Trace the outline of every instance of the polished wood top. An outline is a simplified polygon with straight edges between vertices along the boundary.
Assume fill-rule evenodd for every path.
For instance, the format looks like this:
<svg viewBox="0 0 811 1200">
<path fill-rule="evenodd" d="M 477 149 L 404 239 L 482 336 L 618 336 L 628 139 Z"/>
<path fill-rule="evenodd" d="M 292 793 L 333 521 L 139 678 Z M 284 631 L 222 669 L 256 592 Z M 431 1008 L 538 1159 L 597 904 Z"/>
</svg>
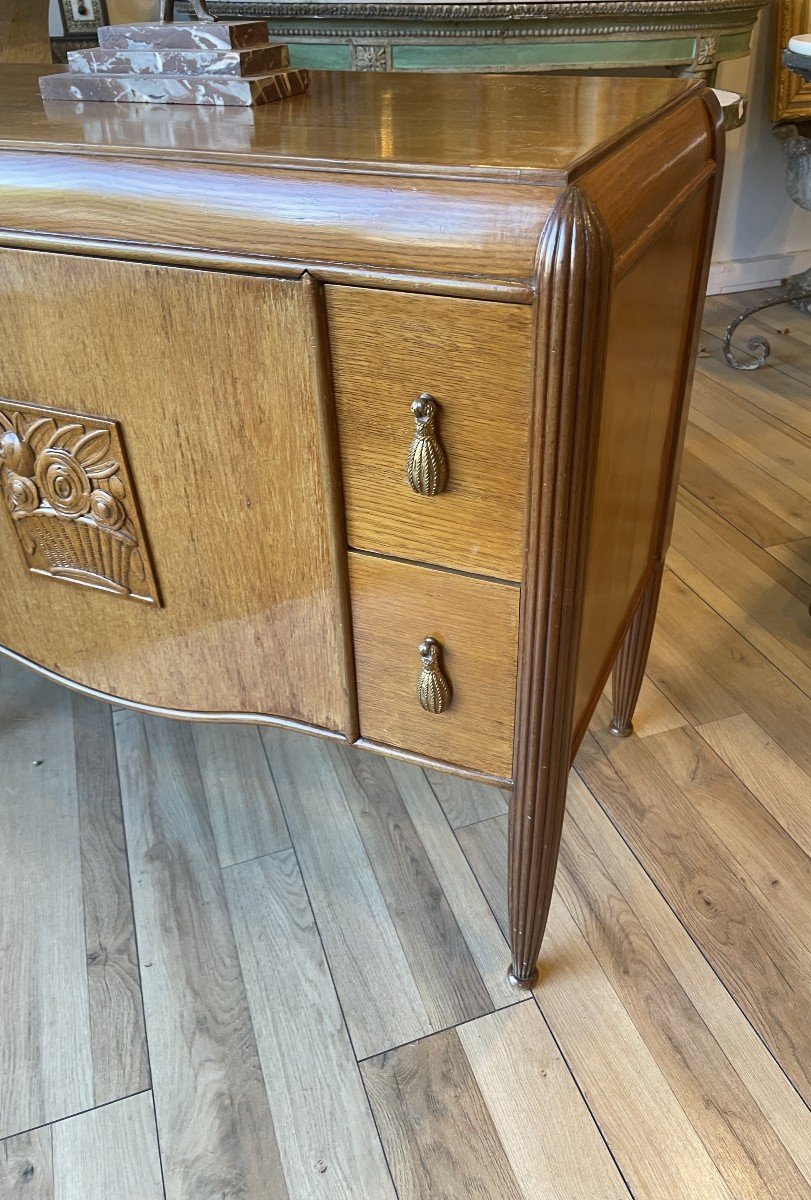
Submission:
<svg viewBox="0 0 811 1200">
<path fill-rule="evenodd" d="M 694 81 L 639 78 L 501 75 L 314 72 L 310 90 L 304 96 L 254 109 L 225 111 L 208 107 L 95 104 L 41 101 L 36 84 L 43 66 L 15 65 L 0 69 L 0 148 L 110 155 L 219 161 L 241 166 L 292 167 L 491 179 L 515 183 L 564 184 L 628 135 L 702 85 Z"/>
</svg>

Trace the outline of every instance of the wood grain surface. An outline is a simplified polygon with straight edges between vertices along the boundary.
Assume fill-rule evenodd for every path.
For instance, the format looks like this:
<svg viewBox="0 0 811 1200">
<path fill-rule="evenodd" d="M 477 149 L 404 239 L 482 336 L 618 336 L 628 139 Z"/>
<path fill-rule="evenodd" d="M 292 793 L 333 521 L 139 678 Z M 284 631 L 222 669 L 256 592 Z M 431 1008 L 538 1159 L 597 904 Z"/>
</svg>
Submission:
<svg viewBox="0 0 811 1200">
<path fill-rule="evenodd" d="M 811 995 L 811 978 L 806 947 L 778 921 L 757 889 L 741 879 L 738 859 L 707 822 L 692 806 L 677 782 L 663 769 L 648 742 L 617 742 L 608 735 L 588 736 L 580 754 L 580 769 L 586 783 L 600 793 L 603 804 L 628 837 L 641 860 L 659 882 L 700 945 L 705 945 L 722 977 L 806 1100 L 811 1096 L 811 1044 L 805 1016 Z"/>
<path fill-rule="evenodd" d="M 708 200 L 706 193 L 699 193 L 619 282 L 612 298 L 606 357 L 606 371 L 583 609 L 583 623 L 575 704 L 575 726 L 579 725 L 593 702 L 595 688 L 601 687 L 616 648 L 617 633 L 630 615 L 631 604 L 651 563 L 661 515 L 661 478 L 673 434 L 676 405 L 681 402 L 677 364 L 683 351 L 685 321 L 689 317 L 696 270 L 700 265 L 696 243 Z M 660 285 L 665 275 L 670 280 L 666 289 Z"/>
<path fill-rule="evenodd" d="M 494 1200 L 525 1200 L 455 1029 L 447 1031 L 390 1052 L 361 1064 L 364 1078 L 401 1200 L 431 1200 L 437 1196 L 457 1196 L 476 1195 Z"/>
<path fill-rule="evenodd" d="M 661 690 L 697 725 L 747 712 L 786 754 L 806 772 L 811 771 L 811 717 L 805 705 L 805 694 L 743 634 L 737 631 L 674 575 L 666 573 L 660 614 L 651 649 L 650 673 Z M 688 672 L 684 669 L 689 650 L 685 639 L 695 638 L 702 646 L 702 657 L 691 656 Z"/>
<path fill-rule="evenodd" d="M 763 730 L 747 713 L 700 726 L 699 730 L 703 738 L 807 855 L 811 857 L 811 812 L 806 802 L 807 775 Z"/>
<path fill-rule="evenodd" d="M 288 820 L 308 894 L 330 963 L 357 1057 L 362 1058 L 430 1032 L 431 1027 L 423 1001 L 362 840 L 340 785 L 341 762 L 330 757 L 327 747 L 267 730 L 262 734 L 278 791 Z"/>
<path fill-rule="evenodd" d="M 73 105 L 53 101 L 46 113 L 37 91 L 37 70 L 7 66 L 3 89 L 8 98 L 0 123 L 4 187 L 0 196 L 0 227 L 31 237 L 31 231 L 81 240 L 71 248 L 101 253 L 105 239 L 126 257 L 134 245 L 175 251 L 183 262 L 220 253 L 235 260 L 273 260 L 277 269 L 295 276 L 306 262 L 346 279 L 353 265 L 357 282 L 379 284 L 368 272 L 400 273 L 400 286 L 418 289 L 427 276 L 476 291 L 506 284 L 529 302 L 539 235 L 559 189 L 572 174 L 582 174 L 600 204 L 616 195 L 609 219 L 617 228 L 617 251 L 637 254 L 668 201 L 694 184 L 696 175 L 710 169 L 708 132 L 697 81 L 450 74 L 396 74 L 380 81 L 370 73 L 314 73 L 312 85 L 295 107 L 269 105 L 256 113 L 202 115 L 191 107 L 177 117 L 153 111 L 146 121 L 118 106 L 87 131 Z M 424 121 L 425 106 L 447 113 L 444 122 Z M 614 150 L 629 162 L 619 187 Z M 648 128 L 656 119 L 668 123 L 665 139 Z M 671 142 L 685 147 L 683 153 L 658 153 Z M 47 146 L 51 154 L 31 155 L 33 145 Z M 651 186 L 639 188 L 639 173 L 648 177 Z M 585 126 L 576 114 L 590 112 Z"/>
<path fill-rule="evenodd" d="M 339 782 L 371 862 L 388 911 L 397 914 L 397 934 L 414 978 L 419 980 L 420 993 L 432 1030 L 473 1018 L 492 1009 L 489 995 L 428 855 L 389 768 L 383 758 L 338 752 L 332 758 L 338 762 Z M 404 903 L 405 897 L 418 897 L 421 903 Z"/>
<path fill-rule="evenodd" d="M 573 775 L 562 848 L 558 899 L 553 903 L 537 998 L 554 1035 L 589 1099 L 589 1103 L 634 1195 L 740 1198 L 809 1193 L 808 1159 L 801 1130 L 808 1127 L 809 1113 L 752 1028 L 585 787 Z M 483 885 L 506 921 L 501 895 L 506 825 L 501 817 L 460 830 L 461 839 Z"/>
<path fill-rule="evenodd" d="M 569 1200 L 595 1194 L 618 1199 L 629 1197 L 627 1189 L 536 1006 L 529 1001 L 363 1063 L 363 1072 L 401 1197 L 478 1196 L 492 1200 L 529 1200 L 536 1195 L 539 1180 L 547 1195 Z"/>
<path fill-rule="evenodd" d="M 220 865 L 226 867 L 289 848 L 290 840 L 274 783 L 257 728 L 249 726 L 228 727 L 216 724 L 194 724 L 192 732 Z"/>
<path fill-rule="evenodd" d="M 204 1194 L 261 1196 L 263 1189 L 284 1200 L 288 1195 L 221 875 L 189 726 L 119 712 L 115 713 L 116 741 L 133 881 L 134 909 L 139 938 L 144 1006 L 153 1060 L 153 1084 L 168 1200 Z"/>
<path fill-rule="evenodd" d="M 279 1147 L 291 1200 L 329 1200 L 356 1195 L 395 1200 L 393 1188 L 308 899 L 292 849 L 232 867 L 223 873 L 266 1087 L 276 1128 L 284 1132 Z"/>
<path fill-rule="evenodd" d="M 290 827 L 308 896 L 332 969 L 335 984 L 357 1056 L 361 1059 L 516 1000 L 503 978 L 507 948 L 419 768 L 393 763 L 335 746 L 314 746 L 304 739 L 265 730 L 263 736 L 277 788 Z"/>
<path fill-rule="evenodd" d="M 307 95 L 293 107 L 269 107 L 247 114 L 185 112 L 180 125 L 159 123 L 150 131 L 144 117 L 127 110 L 110 112 L 107 124 L 98 131 L 99 147 L 107 156 L 137 154 L 145 149 L 165 160 L 199 157 L 258 165 L 319 165 L 341 169 L 365 167 L 409 174 L 418 173 L 561 184 L 571 168 L 585 169 L 623 138 L 643 129 L 671 107 L 677 109 L 695 99 L 697 80 L 613 79 L 587 75 L 564 78 L 498 75 L 400 73 L 383 79 L 371 73 L 315 72 Z M 0 125 L 0 147 L 39 141 L 64 150 L 84 146 L 90 138 L 75 105 L 63 110 L 56 122 L 33 103 L 37 70 L 9 66 L 3 71 L 8 98 Z M 445 122 L 425 122 L 425 110 L 437 109 L 448 114 Z M 583 107 L 593 111 L 593 120 L 585 124 L 578 114 Z M 487 108 L 488 120 L 480 120 L 480 109 Z"/>
<path fill-rule="evenodd" d="M 0 63 L 51 63 L 51 53 L 48 33 L 49 23 L 49 11 L 48 0 L 7 0 L 0 14 Z"/>
<path fill-rule="evenodd" d="M 808 887 L 811 656 L 807 644 L 808 436 L 804 329 L 782 335 L 769 317 L 777 364 L 758 380 L 722 374 L 716 337 L 730 301 L 711 303 L 685 480 L 636 734 L 621 743 L 605 737 L 610 708 L 603 698 L 571 779 L 558 882 L 535 995 L 522 1002 L 505 986 L 506 797 L 468 780 L 457 795 L 419 768 L 272 731 L 197 730 L 98 707 L 0 663 L 0 1192 L 58 1200 L 218 1197 L 371 1200 L 417 1197 L 577 1200 L 593 1194 L 649 1200 L 803 1200 L 811 1195 Z M 102 326 L 101 281 L 114 295 L 113 349 L 126 368 L 123 429 L 162 588 L 161 537 L 179 542 L 195 488 L 161 480 L 150 449 L 168 410 L 159 354 L 146 364 L 144 349 L 170 336 L 200 423 L 175 432 L 176 465 L 195 481 L 211 470 L 230 497 L 242 480 L 246 505 L 208 514 L 206 527 L 242 531 L 210 554 L 207 589 L 188 568 L 179 583 L 195 584 L 194 619 L 157 640 L 153 679 L 179 691 L 202 685 L 199 663 L 222 670 L 241 705 L 253 690 L 298 705 L 315 684 L 322 715 L 354 734 L 341 527 L 319 286 L 290 260 L 287 281 L 72 259 L 70 289 L 49 256 L 5 251 L 9 359 L 0 380 L 36 403 L 58 384 L 60 403 L 116 416 L 109 363 L 87 331 Z M 179 254 L 203 187 L 212 204 L 194 237 L 256 236 L 256 264 L 283 227 L 293 254 L 380 255 L 441 287 L 441 272 L 480 272 L 478 287 L 524 272 L 550 193 L 484 157 L 476 179 L 451 179 L 439 134 L 415 130 L 399 146 L 432 145 L 424 176 L 403 177 L 395 137 L 373 149 L 395 173 L 353 178 L 342 161 L 308 172 L 250 141 L 218 164 L 217 122 L 195 167 L 156 140 L 151 161 L 119 129 L 95 131 L 110 158 L 4 149 L 10 211 L 132 232 L 131 196 Z M 421 638 L 450 632 L 444 660 L 459 706 L 479 714 L 457 739 L 460 760 L 500 777 L 512 737 L 517 587 L 487 578 L 352 551 L 362 733 L 421 751 L 432 726 L 387 726 L 406 696 L 428 722 L 415 697 Z M 704 202 L 712 132 L 700 98 L 676 87 L 662 127 L 696 133 L 678 161 L 638 188 L 607 151 L 532 169 L 576 174 L 592 205 L 605 206 L 622 290 Z M 317 516 L 303 533 L 327 547 L 320 568 L 287 562 L 275 643 L 262 642 L 268 594 L 254 593 L 254 610 L 218 610 L 217 570 L 257 554 L 252 512 L 284 532 L 287 558 L 299 543 L 264 491 L 276 470 L 294 474 Z M 86 664 L 114 672 L 116 629 L 96 601 L 130 613 L 136 606 L 36 579 L 75 607 Z M 429 307 L 443 315 L 415 327 L 408 363 L 388 355 L 392 379 L 404 378 L 449 312 L 476 311 L 480 302 L 441 297 Z M 295 673 L 275 668 L 300 604 L 313 614 L 306 635 L 321 651 Z M 373 196 L 363 237 L 333 238 L 350 196 Z M 678 352 L 637 335 L 618 375 L 632 390 L 649 354 Z M 268 400 L 263 422 L 233 437 L 245 415 L 237 382 L 248 377 Z M 617 132 L 628 164 L 653 151 L 644 113 Z M 310 415 L 278 454 L 274 418 L 291 396 Z M 379 298 L 366 291 L 344 322 L 346 344 L 361 363 L 353 320 L 368 320 Z M 628 515 L 634 553 L 667 504 Z M 103 215 L 87 202 L 94 170 L 119 196 Z M 520 331 L 530 308 L 492 304 L 494 324 Z M 45 620 L 32 596 L 12 614 L 16 631 Z M 383 323 L 416 306 L 403 295 L 384 298 Z M 215 357 L 191 361 L 200 328 L 214 337 Z M 424 239 L 407 238 L 406 195 L 418 208 Z M 83 323 L 61 319 L 67 292 L 82 299 Z M 41 352 L 43 332 L 61 354 L 59 380 Z M 263 541 L 254 579 L 277 584 Z M 334 207 L 294 211 L 308 188 Z M 568 687 L 570 659 L 543 679 Z M 32 159 L 46 166 L 30 209 Z M 203 556 L 187 525 L 184 563 Z M 179 636 L 193 630 L 199 673 Z M 123 648 L 142 672 L 143 649 L 135 640 Z M 668 441 L 664 400 L 654 445 Z M 340 664 L 335 675 L 317 674 L 322 655 Z M 331 500 L 309 487 L 332 474 Z M 561 774 L 552 825 L 561 818 L 565 779 Z M 569 478 L 559 458 L 545 486 Z M 250 339 L 221 316 L 244 315 Z M 619 90 L 650 98 L 649 80 Z M 684 180 L 657 214 L 653 200 Z M 172 516 L 153 521 L 158 497 Z M 55 655 L 71 649 L 50 630 Z M 224 651 L 207 661 L 207 636 Z M 440 347 L 421 357 L 444 367 Z"/>
<path fill-rule="evenodd" d="M 350 726 L 340 571 L 330 489 L 331 470 L 321 438 L 327 399 L 322 396 L 320 326 L 311 285 L 2 250 L 0 257 L 0 295 L 15 301 L 0 305 L 0 330 L 17 351 L 0 365 L 0 392 L 19 400 L 55 400 L 72 411 L 119 415 L 163 600 L 161 609 L 26 574 L 19 564 L 10 520 L 0 521 L 0 584 L 7 599 L 0 614 L 0 643 L 78 682 L 126 698 L 178 709 L 275 713 L 338 730 Z M 84 320 L 76 326 L 64 319 L 65 307 L 77 293 L 84 297 Z M 251 404 L 245 404 L 247 378 L 236 368 L 249 363 Z M 98 347 L 96 330 L 106 329 L 103 352 Z"/>
<path fill-rule="evenodd" d="M 0 813 L 0 911 L 2 915 L 2 1021 L 0 1025 L 0 1136 L 8 1136 L 90 1107 L 94 1100 L 93 1062 L 87 956 L 84 925 L 82 861 L 70 697 L 4 661 L 0 670 L 0 733 L 3 803 Z"/>
<path fill-rule="evenodd" d="M 507 789 L 500 789 L 471 780 L 460 779 L 428 768 L 425 773 L 432 789 L 437 798 L 450 825 L 455 828 L 507 812 L 510 794 Z"/>
<path fill-rule="evenodd" d="M 368 739 L 470 767 L 503 778 L 511 777 L 517 653 L 519 592 L 515 587 L 351 552 L 350 571 L 361 736 Z M 448 710 L 438 715 L 422 710 L 416 693 L 422 665 L 418 647 L 428 636 L 436 638 L 442 647 L 443 667 L 452 683 L 453 697 Z"/>
<path fill-rule="evenodd" d="M 791 930 L 811 954 L 811 862 L 805 852 L 695 731 L 684 729 L 650 738 L 647 745 L 704 820 L 729 849 L 733 859 L 745 873 L 748 888 L 779 924 L 781 920 L 789 930 L 788 939 L 793 940 Z"/>
<path fill-rule="evenodd" d="M 675 529 L 687 531 L 667 570 L 650 668 L 635 717 L 636 731 L 598 773 L 588 763 L 611 711 L 603 699 L 578 767 L 570 778 L 559 875 L 534 999 L 519 1004 L 498 978 L 505 951 L 506 799 L 501 791 L 397 762 L 366 772 L 369 758 L 287 733 L 215 730 L 223 739 L 197 742 L 198 731 L 150 721 L 145 744 L 126 740 L 125 811 L 146 1019 L 158 1108 L 200 1097 L 191 1123 L 163 1126 L 158 1143 L 169 1197 L 236 1192 L 249 1200 L 280 1194 L 273 1172 L 249 1173 L 268 1142 L 256 1134 L 262 1092 L 288 1193 L 342 1200 L 434 1196 L 568 1200 L 627 1191 L 639 1200 L 804 1200 L 811 1196 L 811 1115 L 797 1088 L 808 987 L 808 698 L 786 675 L 772 588 L 785 592 L 785 616 L 803 607 L 802 578 L 788 564 L 707 515 L 685 491 Z M 85 967 L 86 945 L 119 945 L 124 898 L 117 786 L 109 764 L 109 713 L 84 699 L 76 703 L 3 660 L 0 664 L 4 772 L 0 772 L 0 831 L 10 831 L 19 787 L 48 767 L 39 740 L 47 728 L 61 760 L 53 786 L 23 789 L 27 840 L 0 840 L 0 851 L 25 853 L 24 866 L 0 878 L 3 945 L 22 946 L 38 977 L 75 985 L 55 930 L 75 929 L 75 963 L 86 973 L 125 972 L 126 955 Z M 56 1200 L 148 1192 L 156 1138 L 148 1122 L 125 1119 L 129 1107 L 148 1117 L 149 1093 L 98 1108 L 25 1130 L 31 1101 L 7 1070 L 0 1077 L 0 1098 L 17 1134 L 0 1141 L 0 1195 L 11 1200 Z M 133 1007 L 130 989 L 110 988 L 111 1011 L 83 1025 L 89 1104 L 99 1063 L 111 1070 Z M 726 578 L 703 557 L 691 582 L 726 589 L 725 617 L 676 574 L 697 569 L 701 521 L 725 555 Z M 4 1045 L 26 1050 L 14 994 L 21 985 L 5 959 L 0 974 Z M 793 381 L 768 388 L 736 376 L 741 401 L 791 416 Z M 77 1067 L 52 1061 L 76 1044 L 53 1037 L 22 1068 L 28 1078 L 56 1079 Z M 260 1090 L 250 1090 L 253 1118 L 229 1120 L 249 1061 L 255 1064 Z M 457 1021 L 469 993 L 498 1011 L 436 1031 L 426 1012 Z M 292 847 L 267 853 L 277 821 L 274 797 L 290 821 Z M 64 783 L 78 766 L 81 780 L 65 820 Z M 428 936 L 446 938 L 445 980 Z M 172 998 L 156 1004 L 155 969 L 162 972 Z M 221 869 L 217 862 L 252 850 L 260 857 Z M 700 378 L 716 378 L 713 355 L 699 361 Z M 89 842 L 82 827 L 83 803 L 96 838 Z M 84 912 L 100 935 L 84 941 Z"/>
<path fill-rule="evenodd" d="M 163 1200 L 164 1192 L 151 1092 L 142 1093 L 56 1124 L 52 1128 L 54 1187 L 55 1200 L 86 1200 L 90 1197 L 115 1197 L 119 1200 Z"/>
<path fill-rule="evenodd" d="M 36 1129 L 0 1141 L 0 1192 L 8 1200 L 55 1200 L 53 1172 L 51 1128 L 47 1126 L 42 1126 Z"/>
<path fill-rule="evenodd" d="M 349 542 L 352 547 L 519 582 L 521 575 L 531 368 L 531 311 L 524 307 L 436 297 L 418 297 L 342 287 L 326 288 Z M 438 407 L 438 432 L 450 467 L 447 487 L 441 494 L 427 497 L 413 492 L 406 479 L 406 463 L 415 428 L 410 404 L 422 393 L 430 393 Z"/>
<path fill-rule="evenodd" d="M 162 1173 L 151 1092 L 140 1093 L 13 1137 L 0 1142 L 0 1194 L 6 1200 L 86 1200 L 90 1198 L 115 1197 L 121 1200 L 164 1200 Z"/>
<path fill-rule="evenodd" d="M 83 907 L 89 1001 L 94 1103 L 100 1105 L 149 1088 L 150 1080 L 128 862 L 111 711 L 107 707 L 73 695 L 72 710 L 83 891 Z"/>
<path fill-rule="evenodd" d="M 566 781 L 574 746 L 579 647 L 582 642 L 589 532 L 593 515 L 613 275 L 613 248 L 608 227 L 586 193 L 573 186 L 562 192 L 540 241 L 538 263 L 540 297 L 537 328 L 537 360 L 530 441 L 537 450 L 531 454 L 525 531 L 526 555 L 520 605 L 520 653 L 516 696 L 513 780 L 514 792 L 510 810 L 509 871 L 510 935 L 513 981 L 527 987 L 537 975 L 536 965 L 551 900 L 566 794 Z"/>
</svg>

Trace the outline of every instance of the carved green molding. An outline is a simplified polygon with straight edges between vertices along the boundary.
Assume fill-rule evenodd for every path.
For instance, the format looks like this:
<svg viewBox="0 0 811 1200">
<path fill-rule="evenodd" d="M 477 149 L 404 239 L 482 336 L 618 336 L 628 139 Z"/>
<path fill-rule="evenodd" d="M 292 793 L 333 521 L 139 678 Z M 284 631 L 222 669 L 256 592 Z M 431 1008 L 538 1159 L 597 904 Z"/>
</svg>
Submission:
<svg viewBox="0 0 811 1200">
<path fill-rule="evenodd" d="M 266 18 L 273 38 L 288 40 L 294 66 L 384 71 L 403 70 L 541 71 L 565 68 L 589 70 L 617 67 L 670 67 L 710 77 L 720 60 L 747 55 L 755 20 L 769 0 L 534 0 L 528 3 L 490 2 L 458 3 L 406 0 L 209 0 L 209 8 L 220 17 Z"/>
<path fill-rule="evenodd" d="M 621 20 L 623 28 L 644 19 L 660 24 L 680 19 L 682 24 L 704 17 L 716 24 L 744 23 L 755 18 L 759 9 L 766 6 L 768 0 L 623 0 L 538 0 L 528 3 L 416 3 L 412 0 L 378 0 L 372 4 L 364 0 L 245 0 L 210 0 L 209 7 L 219 16 L 239 14 L 272 17 L 315 16 L 345 19 L 388 19 L 427 21 L 508 20 L 534 19 L 544 21 L 579 18 L 602 21 Z"/>
</svg>

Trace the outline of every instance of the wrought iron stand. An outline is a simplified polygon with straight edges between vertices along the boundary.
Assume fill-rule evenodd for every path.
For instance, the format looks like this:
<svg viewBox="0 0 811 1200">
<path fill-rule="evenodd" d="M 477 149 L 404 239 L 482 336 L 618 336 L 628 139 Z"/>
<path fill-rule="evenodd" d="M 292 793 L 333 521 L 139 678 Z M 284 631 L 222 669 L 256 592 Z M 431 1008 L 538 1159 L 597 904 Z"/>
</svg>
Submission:
<svg viewBox="0 0 811 1200">
<path fill-rule="evenodd" d="M 767 308 L 782 304 L 807 301 L 811 301 L 811 288 L 804 291 L 787 289 L 779 295 L 770 297 L 751 306 L 735 317 L 725 331 L 722 343 L 723 354 L 728 364 L 735 369 L 746 371 L 756 370 L 764 366 L 771 352 L 771 346 L 769 340 L 761 334 L 755 334 L 747 340 L 746 348 L 749 353 L 756 356 L 753 361 L 739 359 L 734 356 L 731 347 L 732 338 L 740 325 L 753 315 Z"/>
</svg>

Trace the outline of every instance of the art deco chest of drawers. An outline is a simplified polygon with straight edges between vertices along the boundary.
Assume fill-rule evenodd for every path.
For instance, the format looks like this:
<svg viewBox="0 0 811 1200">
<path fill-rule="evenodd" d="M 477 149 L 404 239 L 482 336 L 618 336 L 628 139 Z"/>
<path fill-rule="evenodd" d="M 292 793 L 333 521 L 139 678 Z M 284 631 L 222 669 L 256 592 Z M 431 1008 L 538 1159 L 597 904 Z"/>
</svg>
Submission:
<svg viewBox="0 0 811 1200">
<path fill-rule="evenodd" d="M 700 85 L 686 80 L 317 74 L 307 95 L 251 112 L 40 102 L 36 68 L 5 69 L 0 134 L 0 642 L 9 654 L 87 692 L 174 716 L 275 721 L 491 780 L 513 789 L 511 859 L 512 977 L 531 981 L 550 899 L 569 765 L 614 661 L 616 732 L 629 729 L 655 615 L 720 173 L 719 114 Z"/>
</svg>

